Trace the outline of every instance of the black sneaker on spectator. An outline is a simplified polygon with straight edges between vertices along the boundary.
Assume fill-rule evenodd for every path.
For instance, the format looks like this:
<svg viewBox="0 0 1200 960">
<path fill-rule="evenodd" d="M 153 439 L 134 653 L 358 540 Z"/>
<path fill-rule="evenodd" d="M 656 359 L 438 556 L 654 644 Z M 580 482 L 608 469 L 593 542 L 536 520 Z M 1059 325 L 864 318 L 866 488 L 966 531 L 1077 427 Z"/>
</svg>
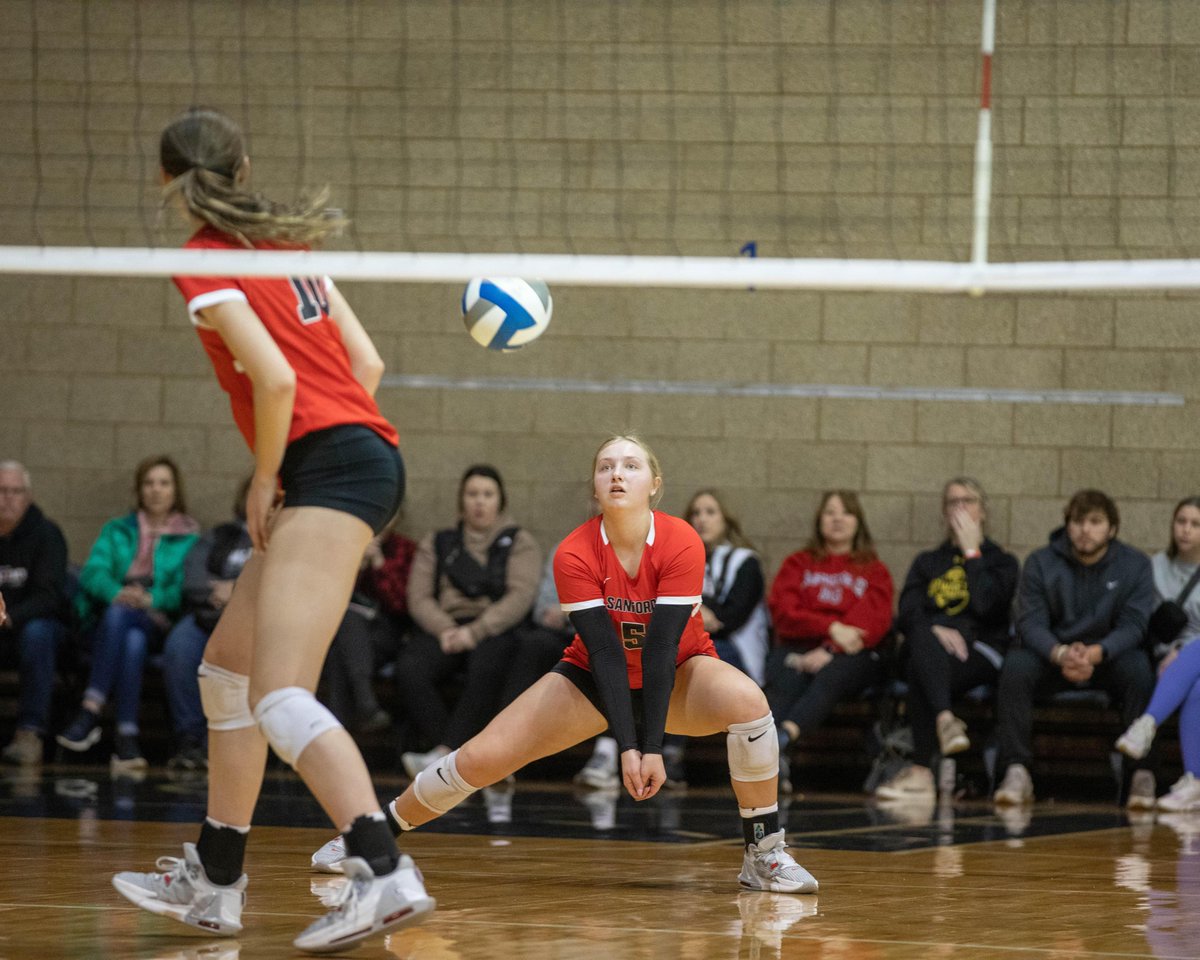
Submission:
<svg viewBox="0 0 1200 960">
<path fill-rule="evenodd" d="M 371 713 L 359 719 L 355 725 L 358 732 L 363 733 L 372 733 L 388 729 L 392 723 L 392 719 L 389 713 L 381 707 Z"/>
<path fill-rule="evenodd" d="M 81 708 L 69 726 L 55 738 L 58 745 L 75 752 L 85 752 L 93 746 L 100 739 L 101 733 L 99 722 L 99 716 L 86 708 Z"/>
<path fill-rule="evenodd" d="M 663 758 L 666 776 L 663 786 L 668 789 L 683 790 L 687 789 L 687 783 L 684 765 L 684 748 L 682 744 L 672 744 L 664 745 Z"/>
<path fill-rule="evenodd" d="M 207 770 L 207 757 L 205 747 L 199 742 L 190 738 L 185 738 L 181 743 L 178 749 L 168 762 L 168 773 L 182 774 L 201 773 Z"/>
<path fill-rule="evenodd" d="M 1131 782 L 1126 804 L 1127 808 L 1131 810 L 1154 810 L 1157 800 L 1157 787 L 1154 775 L 1150 770 L 1142 769 L 1134 772 Z"/>
<path fill-rule="evenodd" d="M 145 770 L 149 764 L 141 754 L 140 748 L 136 735 L 118 733 L 115 738 L 114 745 L 114 752 L 111 759 L 110 772 L 115 775 L 134 774 Z"/>
</svg>

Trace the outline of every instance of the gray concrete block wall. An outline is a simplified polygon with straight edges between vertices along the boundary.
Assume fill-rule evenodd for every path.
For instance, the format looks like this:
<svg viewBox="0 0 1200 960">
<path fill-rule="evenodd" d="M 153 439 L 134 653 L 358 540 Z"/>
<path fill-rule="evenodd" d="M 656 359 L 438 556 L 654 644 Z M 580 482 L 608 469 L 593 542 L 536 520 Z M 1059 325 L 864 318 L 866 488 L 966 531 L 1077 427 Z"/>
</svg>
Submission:
<svg viewBox="0 0 1200 960">
<path fill-rule="evenodd" d="M 157 129 L 183 105 L 209 102 L 245 120 L 259 188 L 287 199 L 302 185 L 327 182 L 354 222 L 341 248 L 731 255 L 753 239 L 761 255 L 963 259 L 969 250 L 979 4 L 916 0 L 652 0 L 608 5 L 569 0 L 240 3 L 0 0 L 0 115 L 5 131 L 0 206 L 6 243 L 177 245 L 184 232 L 157 211 L 154 182 Z M 883 553 L 899 579 L 912 554 L 940 534 L 937 493 L 947 474 L 966 470 L 992 490 L 991 530 L 1021 554 L 1041 543 L 1075 487 L 1097 485 L 1118 496 L 1134 543 L 1155 550 L 1166 540 L 1171 503 L 1200 489 L 1192 429 L 1199 397 L 1196 297 L 1153 293 L 950 297 L 935 295 L 560 287 L 551 334 L 524 352 L 498 358 L 470 344 L 457 317 L 457 285 L 343 284 L 394 373 L 441 375 L 884 386 L 1171 390 L 1188 398 L 1185 408 L 601 394 L 384 388 L 380 406 L 401 428 L 411 481 L 405 527 L 415 535 L 452 519 L 457 476 L 470 461 L 493 460 L 509 479 L 513 514 L 549 545 L 585 515 L 588 460 L 603 434 L 635 427 L 655 441 L 668 474 L 664 508 L 679 511 L 697 486 L 721 486 L 773 567 L 805 540 L 820 490 L 838 485 L 861 490 Z M 1002 260 L 1196 255 L 1200 164 L 1191 149 L 1200 137 L 1200 8 L 1183 0 L 1001 0 L 996 52 L 993 255 Z M 33 469 L 38 499 L 64 524 L 79 560 L 104 519 L 128 507 L 132 466 L 144 454 L 168 451 L 185 467 L 193 510 L 208 524 L 222 518 L 249 459 L 169 281 L 0 275 L 0 456 L 19 456 Z"/>
</svg>

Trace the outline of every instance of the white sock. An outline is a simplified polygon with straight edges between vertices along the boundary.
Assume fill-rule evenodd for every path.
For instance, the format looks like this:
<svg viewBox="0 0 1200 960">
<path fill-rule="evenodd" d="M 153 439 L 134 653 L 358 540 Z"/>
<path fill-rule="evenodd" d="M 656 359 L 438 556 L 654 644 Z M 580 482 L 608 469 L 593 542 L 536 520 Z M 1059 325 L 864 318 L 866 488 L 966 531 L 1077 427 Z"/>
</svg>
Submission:
<svg viewBox="0 0 1200 960">
<path fill-rule="evenodd" d="M 739 813 L 742 818 L 748 819 L 773 813 L 778 811 L 778 802 L 769 806 L 753 808 L 743 808 L 739 807 Z"/>
<path fill-rule="evenodd" d="M 247 834 L 251 830 L 250 826 L 236 826 L 219 821 L 210 816 L 206 816 L 206 820 L 214 829 L 231 829 L 243 835 Z"/>
</svg>

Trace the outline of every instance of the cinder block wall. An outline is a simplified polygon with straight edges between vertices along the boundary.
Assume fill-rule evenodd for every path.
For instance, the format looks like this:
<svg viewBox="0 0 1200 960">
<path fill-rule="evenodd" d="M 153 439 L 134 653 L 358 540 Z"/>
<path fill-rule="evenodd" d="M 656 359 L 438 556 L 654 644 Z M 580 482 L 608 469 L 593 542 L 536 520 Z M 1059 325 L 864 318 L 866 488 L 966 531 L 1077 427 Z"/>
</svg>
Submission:
<svg viewBox="0 0 1200 960">
<path fill-rule="evenodd" d="M 328 184 L 355 224 L 340 246 L 374 250 L 452 250 L 735 255 L 750 240 L 762 256 L 966 258 L 978 81 L 979 3 L 930 0 L 656 0 L 611 4 L 566 0 L 249 3 L 1 1 L 0 114 L 5 129 L 0 205 L 7 243 L 177 245 L 183 232 L 156 209 L 156 135 L 162 124 L 188 103 L 214 104 L 244 120 L 259 188 L 287 198 L 302 184 Z M 1148 550 L 1166 543 L 1171 503 L 1200 489 L 1200 456 L 1193 439 L 1198 396 L 1196 298 L 1163 294 L 953 297 L 901 294 L 557 288 L 553 330 L 530 350 L 499 358 L 475 347 L 460 328 L 456 287 L 344 283 L 393 372 L 467 376 L 1174 391 L 1188 397 L 1184 408 L 383 389 L 380 403 L 401 428 L 412 483 L 405 527 L 415 535 L 453 519 L 456 478 L 470 461 L 493 461 L 507 476 L 513 515 L 549 545 L 584 516 L 590 453 L 607 432 L 635 427 L 655 442 L 667 473 L 666 509 L 680 510 L 694 488 L 713 484 L 726 492 L 772 568 L 804 539 L 820 489 L 839 485 L 862 490 L 871 526 L 898 580 L 915 551 L 939 537 L 938 490 L 948 474 L 971 472 L 991 490 L 993 534 L 1023 554 L 1043 541 L 1073 489 L 1094 484 L 1119 499 L 1127 538 Z M 995 68 L 994 259 L 1110 258 L 1196 255 L 1200 164 L 1196 159 L 1200 7 L 1184 0 L 1001 0 Z M 0 277 L 0 455 L 21 457 L 34 473 L 37 499 L 66 527 L 74 559 L 82 559 L 102 521 L 129 506 L 132 467 L 143 455 L 166 450 L 184 465 L 194 514 L 207 524 L 225 517 L 236 481 L 250 464 L 175 291 L 166 280 Z"/>
</svg>

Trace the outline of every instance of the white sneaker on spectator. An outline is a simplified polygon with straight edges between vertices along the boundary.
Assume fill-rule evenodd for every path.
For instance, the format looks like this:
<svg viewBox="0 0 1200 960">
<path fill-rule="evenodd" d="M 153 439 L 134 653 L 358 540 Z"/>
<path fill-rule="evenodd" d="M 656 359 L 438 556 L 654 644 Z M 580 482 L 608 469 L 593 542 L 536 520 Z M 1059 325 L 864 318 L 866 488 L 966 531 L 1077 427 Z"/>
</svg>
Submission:
<svg viewBox="0 0 1200 960">
<path fill-rule="evenodd" d="M 940 751 L 943 757 L 947 757 L 968 750 L 970 746 L 970 742 L 967 736 L 965 722 L 953 715 L 938 720 L 936 724 L 936 730 Z"/>
<path fill-rule="evenodd" d="M 511 775 L 480 791 L 484 801 L 486 816 L 489 823 L 496 824 L 510 823 L 512 819 L 512 803 L 515 790 L 515 777 Z"/>
<path fill-rule="evenodd" d="M 420 922 L 434 910 L 436 903 L 426 892 L 421 877 L 410 856 L 401 855 L 396 868 L 385 876 L 376 876 L 366 861 L 356 857 L 347 858 L 343 863 L 346 882 L 333 908 L 303 931 L 292 943 L 299 949 L 316 953 L 339 952 L 376 933 Z"/>
<path fill-rule="evenodd" d="M 1117 750 L 1134 759 L 1143 759 L 1149 751 L 1156 733 L 1157 724 L 1154 718 L 1148 714 L 1143 714 L 1136 719 L 1118 739 L 1115 744 Z"/>
<path fill-rule="evenodd" d="M 184 858 L 160 857 L 157 862 L 159 873 L 120 872 L 112 878 L 113 886 L 127 899 L 151 913 L 167 916 L 211 933 L 226 936 L 234 935 L 242 929 L 240 918 L 245 899 L 246 875 L 229 886 L 214 885 L 209 881 L 194 845 L 190 843 L 183 843 Z"/>
<path fill-rule="evenodd" d="M 876 788 L 875 797 L 885 800 L 899 800 L 933 798 L 936 792 L 932 772 L 928 767 L 910 764 L 897 773 L 893 778 Z"/>
<path fill-rule="evenodd" d="M 787 852 L 784 831 L 779 830 L 745 847 L 743 867 L 738 878 L 741 885 L 750 889 L 782 893 L 815 894 L 818 890 L 818 881 Z"/>
<path fill-rule="evenodd" d="M 0 757 L 4 762 L 21 766 L 33 766 L 41 764 L 43 757 L 43 742 L 41 736 L 33 729 L 21 728 L 16 731 L 12 740 L 0 753 Z"/>
<path fill-rule="evenodd" d="M 1159 809 L 1175 812 L 1185 812 L 1200 811 L 1200 779 L 1190 772 L 1186 772 L 1172 787 L 1169 792 L 1157 800 L 1157 805 Z"/>
<path fill-rule="evenodd" d="M 622 785 L 617 760 L 609 757 L 602 753 L 594 753 L 587 762 L 574 777 L 575 783 L 595 789 L 612 789 Z"/>
<path fill-rule="evenodd" d="M 446 755 L 446 752 L 436 749 L 425 752 L 407 752 L 402 754 L 401 758 L 403 767 L 410 778 L 415 779 L 420 772 Z"/>
<path fill-rule="evenodd" d="M 1028 770 L 1023 764 L 1013 763 L 1008 767 L 1001 785 L 995 792 L 993 800 L 996 804 L 1005 805 L 1020 805 L 1031 804 L 1034 800 L 1034 796 L 1032 780 Z"/>
<path fill-rule="evenodd" d="M 343 873 L 342 863 L 348 855 L 343 836 L 339 835 L 326 843 L 313 854 L 311 860 L 311 865 L 313 869 L 323 873 L 339 874 Z"/>
<path fill-rule="evenodd" d="M 1157 793 L 1155 777 L 1150 770 L 1136 770 L 1132 777 L 1126 805 L 1129 810 L 1153 810 L 1155 806 Z"/>
<path fill-rule="evenodd" d="M 616 812 L 619 795 L 619 789 L 615 788 L 590 789 L 577 793 L 576 797 L 589 811 L 592 829 L 599 831 L 606 831 L 614 829 L 616 825 Z"/>
</svg>

